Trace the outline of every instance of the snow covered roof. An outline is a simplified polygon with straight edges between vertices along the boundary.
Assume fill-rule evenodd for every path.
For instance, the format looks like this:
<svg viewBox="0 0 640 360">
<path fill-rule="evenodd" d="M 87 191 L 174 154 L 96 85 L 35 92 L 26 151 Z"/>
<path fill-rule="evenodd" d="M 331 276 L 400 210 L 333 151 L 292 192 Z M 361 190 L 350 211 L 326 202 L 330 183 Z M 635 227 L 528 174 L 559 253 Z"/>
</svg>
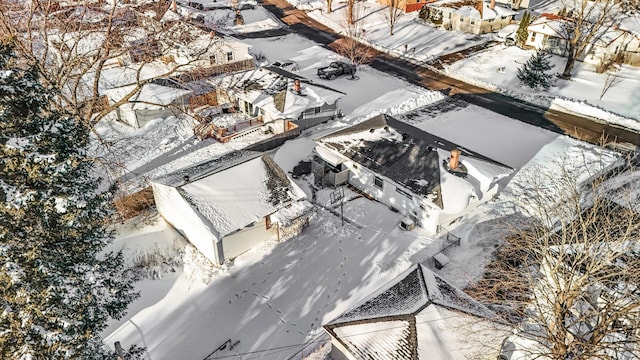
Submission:
<svg viewBox="0 0 640 360">
<path fill-rule="evenodd" d="M 211 80 L 215 85 L 232 93 L 236 96 L 270 113 L 279 115 L 284 118 L 292 118 L 297 119 L 301 112 L 309 109 L 335 103 L 345 93 L 317 84 L 313 84 L 304 78 L 282 71 L 277 72 L 268 68 L 258 68 L 225 76 Z M 293 89 L 295 77 L 302 81 L 301 94 L 297 94 Z M 277 103 L 276 98 L 284 96 L 284 104 Z"/>
<path fill-rule="evenodd" d="M 510 9 L 500 6 L 495 6 L 491 9 L 491 4 L 487 2 L 482 2 L 482 11 L 479 10 L 479 1 L 473 0 L 442 0 L 433 2 L 427 4 L 427 6 L 437 8 L 445 8 L 454 9 L 462 17 L 467 17 L 469 18 L 487 20 L 497 18 L 512 16 L 518 13 Z"/>
<path fill-rule="evenodd" d="M 191 167 L 182 169 L 155 180 L 153 182 L 176 187 L 181 194 L 204 219 L 208 220 L 214 233 L 219 240 L 223 237 L 287 206 L 292 202 L 303 199 L 304 193 L 286 175 L 268 155 L 258 152 L 242 150 L 226 154 L 219 158 L 203 162 Z"/>
<path fill-rule="evenodd" d="M 173 87 L 164 86 L 152 83 L 144 85 L 138 92 L 131 97 L 128 101 L 133 109 L 140 109 L 157 108 L 160 106 L 166 106 L 172 104 L 177 100 L 191 93 L 191 91 L 189 90 Z M 104 90 L 104 94 L 108 97 L 111 102 L 118 102 L 136 88 L 136 84 L 127 86 Z"/>
<path fill-rule="evenodd" d="M 527 29 L 529 32 L 533 32 L 559 38 L 566 38 L 566 30 L 562 30 L 566 22 L 572 20 L 555 14 L 543 13 L 540 17 L 532 22 Z M 596 43 L 601 46 L 606 46 L 614 41 L 624 35 L 622 30 L 611 28 L 603 28 L 595 39 Z"/>
<path fill-rule="evenodd" d="M 353 308 L 324 326 L 326 330 L 357 358 L 376 359 L 438 359 L 442 358 L 459 359 L 467 358 L 471 349 L 464 347 L 470 345 L 465 343 L 468 327 L 482 323 L 485 331 L 494 325 L 488 320 L 496 317 L 490 310 L 447 282 L 422 264 L 416 264 L 395 279 L 366 298 Z"/>
<path fill-rule="evenodd" d="M 435 204 L 449 213 L 455 213 L 461 210 L 457 204 L 460 196 L 466 199 L 474 192 L 478 197 L 495 179 L 508 175 L 513 170 L 507 166 L 439 137 L 397 120 L 386 114 L 380 114 L 368 120 L 317 139 L 318 143 L 335 152 L 407 188 L 415 194 L 429 199 Z M 460 149 L 469 173 L 465 179 L 451 174 L 442 166 L 452 149 Z M 322 154 L 325 149 L 318 147 L 317 153 L 323 158 L 332 161 L 340 161 Z"/>
</svg>

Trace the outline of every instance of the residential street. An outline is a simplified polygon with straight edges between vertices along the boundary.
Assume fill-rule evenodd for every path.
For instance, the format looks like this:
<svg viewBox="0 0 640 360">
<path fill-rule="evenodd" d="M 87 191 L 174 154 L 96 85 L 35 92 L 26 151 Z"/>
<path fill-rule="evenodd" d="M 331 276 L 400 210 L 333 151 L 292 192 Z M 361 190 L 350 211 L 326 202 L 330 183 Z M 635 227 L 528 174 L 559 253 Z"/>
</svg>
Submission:
<svg viewBox="0 0 640 360">
<path fill-rule="evenodd" d="M 550 109 L 546 109 L 534 104 L 524 102 L 450 77 L 434 70 L 424 65 L 416 64 L 405 59 L 398 58 L 376 50 L 371 49 L 376 55 L 374 60 L 370 65 L 376 69 L 399 77 L 414 84 L 433 90 L 438 90 L 446 92 L 469 103 L 477 105 L 498 113 L 527 123 L 536 126 L 596 144 L 600 144 L 604 138 L 606 142 L 616 141 L 640 146 L 640 133 L 619 127 L 594 121 L 591 119 Z M 262 5 L 288 26 L 290 32 L 300 34 L 318 43 L 330 48 L 340 36 L 331 29 L 309 17 L 304 11 L 295 8 L 283 0 L 263 0 Z M 259 36 L 267 37 L 282 34 L 283 30 L 261 32 Z"/>
</svg>

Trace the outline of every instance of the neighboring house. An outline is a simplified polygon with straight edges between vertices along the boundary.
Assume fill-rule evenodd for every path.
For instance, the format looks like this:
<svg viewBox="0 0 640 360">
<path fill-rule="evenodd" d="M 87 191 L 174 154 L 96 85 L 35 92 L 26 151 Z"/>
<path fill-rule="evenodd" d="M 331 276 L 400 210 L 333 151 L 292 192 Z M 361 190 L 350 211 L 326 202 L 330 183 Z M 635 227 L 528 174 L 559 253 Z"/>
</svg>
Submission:
<svg viewBox="0 0 640 360">
<path fill-rule="evenodd" d="M 296 123 L 303 130 L 335 118 L 339 114 L 338 101 L 345 94 L 341 92 L 319 84 L 315 84 L 290 72 L 273 67 L 262 67 L 257 69 L 231 74 L 222 77 L 209 80 L 218 90 L 218 104 L 227 104 L 238 111 L 252 117 L 258 117 L 265 123 L 279 119 L 288 119 Z M 296 79 L 299 87 L 296 87 Z"/>
<path fill-rule="evenodd" d="M 295 233 L 308 224 L 312 204 L 304 200 L 305 196 L 302 190 L 294 184 L 268 155 L 257 152 L 242 150 L 229 153 L 216 159 L 207 161 L 177 171 L 152 181 L 155 202 L 159 213 L 163 218 L 180 232 L 205 256 L 215 264 L 220 264 L 241 254 L 261 242 L 272 239 L 283 239 L 285 234 Z"/>
<path fill-rule="evenodd" d="M 396 1 L 386 0 L 376 0 L 381 4 L 387 6 L 391 6 L 392 4 L 397 7 L 406 12 L 410 12 L 419 10 L 429 2 L 433 2 L 433 0 L 408 0 L 400 1 L 394 0 Z"/>
<path fill-rule="evenodd" d="M 330 357 L 334 360 L 357 360 L 361 359 L 376 360 L 397 359 L 401 360 L 468 359 L 474 358 L 497 359 L 501 338 L 498 331 L 504 331 L 504 327 L 495 321 L 495 316 L 490 310 L 444 280 L 423 265 L 419 264 L 413 266 L 386 285 L 367 297 L 357 305 L 323 327 L 330 335 L 332 347 Z"/>
<path fill-rule="evenodd" d="M 487 33 L 499 30 L 512 23 L 516 14 L 513 10 L 496 5 L 494 0 L 489 3 L 477 0 L 441 0 L 426 4 L 427 12 L 427 20 L 448 30 L 455 30 L 469 33 L 478 34 Z"/>
<path fill-rule="evenodd" d="M 183 88 L 166 86 L 150 83 L 144 86 L 115 110 L 118 120 L 128 124 L 136 128 L 141 128 L 150 121 L 154 119 L 169 117 L 185 111 L 188 106 L 191 91 Z M 122 87 L 104 90 L 103 92 L 111 105 L 118 103 L 136 89 L 136 84 Z"/>
<path fill-rule="evenodd" d="M 600 65 L 604 62 L 614 59 L 618 62 L 640 67 L 640 34 L 617 27 L 603 30 L 587 48 L 583 56 L 577 60 L 594 65 Z M 524 46 L 549 52 L 561 56 L 567 56 L 567 50 L 567 25 L 571 25 L 573 19 L 550 13 L 544 13 L 528 26 L 528 37 Z"/>
<path fill-rule="evenodd" d="M 160 20 L 146 19 L 154 25 L 144 29 L 134 28 L 130 29 L 123 37 L 123 41 L 129 44 L 129 55 L 121 59 L 122 64 L 156 61 L 160 61 L 164 64 L 179 67 L 176 71 L 184 82 L 228 72 L 246 70 L 254 67 L 254 59 L 249 53 L 250 45 L 232 39 L 219 36 L 213 30 L 206 30 L 188 22 L 179 15 L 171 10 L 167 10 Z"/>
<path fill-rule="evenodd" d="M 467 209 L 489 199 L 497 193 L 500 180 L 512 173 L 513 169 L 469 150 L 458 150 L 458 145 L 382 114 L 363 122 L 316 139 L 315 156 L 311 166 L 317 185 L 337 186 L 348 183 L 371 197 L 410 218 L 416 224 L 434 234 L 438 233 L 441 225 L 451 222 Z"/>
<path fill-rule="evenodd" d="M 529 7 L 529 0 L 496 0 L 496 4 L 497 3 L 505 5 L 510 6 L 512 10 L 517 10 L 527 8 Z"/>
</svg>

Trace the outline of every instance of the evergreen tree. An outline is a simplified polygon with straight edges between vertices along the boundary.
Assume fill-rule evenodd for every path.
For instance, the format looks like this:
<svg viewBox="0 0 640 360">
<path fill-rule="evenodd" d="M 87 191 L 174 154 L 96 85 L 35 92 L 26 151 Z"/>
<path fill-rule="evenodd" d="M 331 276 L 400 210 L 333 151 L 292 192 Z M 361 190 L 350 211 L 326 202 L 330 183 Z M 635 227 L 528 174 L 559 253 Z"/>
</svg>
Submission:
<svg viewBox="0 0 640 360">
<path fill-rule="evenodd" d="M 104 330 L 109 319 L 123 317 L 129 303 L 138 296 L 132 292 L 133 275 L 123 270 L 123 261 L 121 253 L 107 253 L 103 250 L 113 238 L 105 226 L 111 211 L 111 189 L 95 175 L 94 164 L 86 152 L 89 141 L 89 132 L 78 119 L 56 111 L 50 104 L 54 94 L 40 85 L 37 72 L 17 59 L 9 43 L 0 41 L 0 265 L 0 359 L 102 359 L 115 357 L 100 341 L 99 332 Z"/>
<path fill-rule="evenodd" d="M 535 53 L 520 69 L 519 67 L 517 76 L 520 81 L 532 89 L 547 89 L 549 88 L 552 75 L 546 72 L 553 68 L 549 61 L 550 55 L 544 51 L 540 51 Z"/>
<path fill-rule="evenodd" d="M 520 19 L 519 27 L 516 33 L 516 44 L 521 47 L 524 45 L 528 37 L 528 25 L 529 27 L 531 21 L 530 17 L 530 13 L 527 11 L 525 11 L 521 20 Z"/>
</svg>

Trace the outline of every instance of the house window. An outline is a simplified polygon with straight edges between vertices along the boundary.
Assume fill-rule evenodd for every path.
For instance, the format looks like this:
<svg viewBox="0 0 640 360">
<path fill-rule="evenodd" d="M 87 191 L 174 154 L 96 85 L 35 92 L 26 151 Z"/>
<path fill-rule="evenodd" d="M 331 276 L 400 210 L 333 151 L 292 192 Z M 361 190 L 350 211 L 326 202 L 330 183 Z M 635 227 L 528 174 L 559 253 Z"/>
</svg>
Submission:
<svg viewBox="0 0 640 360">
<path fill-rule="evenodd" d="M 460 20 L 460 22 L 463 22 L 464 20 L 465 19 L 461 17 Z"/>
<path fill-rule="evenodd" d="M 374 177 L 374 185 L 376 188 L 383 189 L 383 179 L 379 177 L 375 176 L 377 177 Z"/>
<path fill-rule="evenodd" d="M 453 14 L 449 13 L 447 15 L 448 20 L 449 19 L 451 19 L 451 15 Z"/>
<path fill-rule="evenodd" d="M 536 34 L 534 31 L 531 36 L 530 42 L 531 40 L 531 42 L 535 42 Z"/>
<path fill-rule="evenodd" d="M 407 192 L 400 188 L 396 187 L 396 192 L 400 193 L 401 194 L 407 198 L 411 200 L 413 198 L 411 194 Z"/>
<path fill-rule="evenodd" d="M 227 52 L 226 57 L 227 57 L 227 61 L 232 61 L 233 59 L 233 52 Z"/>
<path fill-rule="evenodd" d="M 475 23 L 474 19 L 473 21 L 472 19 L 470 22 L 470 26 L 471 24 L 473 26 Z"/>
<path fill-rule="evenodd" d="M 315 107 L 314 110 L 314 114 L 317 114 L 321 112 L 321 107 Z"/>
</svg>

